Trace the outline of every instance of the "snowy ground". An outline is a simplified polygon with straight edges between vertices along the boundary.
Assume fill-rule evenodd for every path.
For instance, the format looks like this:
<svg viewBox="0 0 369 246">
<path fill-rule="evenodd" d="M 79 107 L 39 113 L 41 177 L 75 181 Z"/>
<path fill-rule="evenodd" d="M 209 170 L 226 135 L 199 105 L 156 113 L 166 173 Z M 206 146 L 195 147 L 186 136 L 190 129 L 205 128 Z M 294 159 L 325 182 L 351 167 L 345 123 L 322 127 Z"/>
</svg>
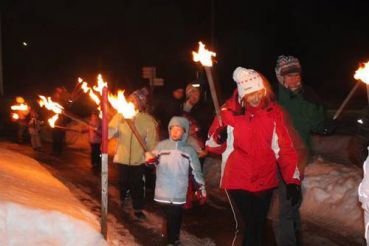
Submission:
<svg viewBox="0 0 369 246">
<path fill-rule="evenodd" d="M 54 177 L 43 167 L 36 161 L 23 155 L 1 148 L 0 150 L 0 245 L 9 246 L 34 245 L 76 245 L 76 241 L 80 245 L 107 245 L 100 233 L 100 226 L 97 217 L 74 196 L 69 189 Z M 113 222 L 109 231 L 110 245 L 136 245 L 133 237 L 127 233 L 123 239 L 120 234 L 115 233 L 116 226 L 110 217 L 110 222 Z M 83 192 L 78 194 L 83 196 Z"/>
<path fill-rule="evenodd" d="M 39 163 L 25 156 L 7 150 L 9 146 L 0 145 L 0 245 L 25 245 L 24 243 L 10 244 L 10 239 L 23 240 L 28 239 L 26 245 L 42 245 L 28 240 L 30 238 L 45 240 L 65 240 L 55 245 L 68 245 L 67 240 L 82 242 L 90 240 L 102 240 L 99 231 L 100 203 L 96 196 L 96 189 L 76 184 L 72 179 L 62 177 L 53 171 L 53 175 L 63 182 L 63 184 L 50 175 Z M 362 170 L 352 165 L 346 165 L 330 162 L 318 157 L 305 169 L 305 179 L 303 184 L 304 200 L 301 210 L 303 224 L 305 245 L 365 245 L 363 237 L 364 232 L 363 217 L 361 208 L 357 198 L 357 188 L 362 178 Z M 125 218 L 131 224 L 129 230 L 119 220 L 117 213 L 119 209 L 119 194 L 116 186 L 111 185 L 109 188 L 108 245 L 140 245 L 130 231 L 135 223 L 130 204 L 124 209 L 124 213 L 129 216 Z M 207 189 L 210 197 L 208 205 L 214 209 L 216 213 L 227 208 L 224 193 L 218 188 L 219 176 L 219 160 L 214 158 L 207 158 L 204 168 L 207 184 Z M 154 208 L 146 211 L 147 221 L 138 223 L 155 239 L 161 232 L 162 217 Z M 183 245 L 215 245 L 213 231 L 203 237 L 196 236 L 185 225 L 181 232 L 181 238 Z M 88 176 L 83 168 L 79 167 L 69 173 L 98 185 L 98 177 Z M 79 151 L 81 158 L 88 158 L 88 151 Z M 85 142 L 77 139 L 76 143 L 80 149 Z M 88 245 L 104 245 L 105 241 L 98 241 Z M 339 145 L 344 146 L 339 139 L 330 139 Z M 82 240 L 76 238 L 88 237 Z M 50 245 L 47 241 L 44 245 Z M 340 151 L 338 147 L 335 151 Z"/>
</svg>

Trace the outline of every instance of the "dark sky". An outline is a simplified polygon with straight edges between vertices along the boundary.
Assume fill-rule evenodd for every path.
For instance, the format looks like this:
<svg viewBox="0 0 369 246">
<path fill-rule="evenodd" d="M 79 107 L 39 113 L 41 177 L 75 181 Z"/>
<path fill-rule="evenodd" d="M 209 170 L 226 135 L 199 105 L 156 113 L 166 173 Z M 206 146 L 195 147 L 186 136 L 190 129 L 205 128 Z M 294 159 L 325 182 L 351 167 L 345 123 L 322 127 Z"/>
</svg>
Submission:
<svg viewBox="0 0 369 246">
<path fill-rule="evenodd" d="M 359 0 L 353 1 L 313 0 L 305 1 L 285 0 L 232 1 L 208 0 L 201 1 L 143 0 L 82 1 L 76 0 L 25 0 L 2 2 L 2 32 L 5 93 L 20 94 L 20 88 L 26 87 L 28 92 L 49 90 L 58 85 L 64 85 L 69 89 L 73 88 L 78 75 L 93 82 L 98 72 L 102 72 L 112 85 L 121 88 L 134 89 L 146 82 L 141 77 L 141 66 L 156 66 L 158 76 L 164 78 L 166 83 L 186 83 L 195 79 L 200 67 L 192 62 L 191 51 L 197 49 L 197 43 L 200 39 L 217 52 L 217 63 L 215 67 L 215 75 L 227 97 L 235 86 L 231 76 L 236 66 L 258 69 L 274 83 L 274 67 L 277 56 L 281 54 L 290 54 L 299 57 L 303 67 L 305 82 L 314 88 L 327 104 L 341 102 L 355 82 L 352 76 L 359 63 L 369 60 L 369 1 Z M 27 47 L 22 46 L 23 41 L 29 42 Z"/>
</svg>

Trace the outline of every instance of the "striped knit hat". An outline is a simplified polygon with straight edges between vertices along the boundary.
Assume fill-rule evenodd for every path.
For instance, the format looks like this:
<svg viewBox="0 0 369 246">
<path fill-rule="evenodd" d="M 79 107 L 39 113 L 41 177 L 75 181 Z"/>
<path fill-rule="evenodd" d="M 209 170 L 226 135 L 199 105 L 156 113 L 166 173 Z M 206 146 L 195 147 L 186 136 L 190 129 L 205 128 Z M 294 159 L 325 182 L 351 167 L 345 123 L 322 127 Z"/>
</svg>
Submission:
<svg viewBox="0 0 369 246">
<path fill-rule="evenodd" d="M 134 98 L 137 103 L 138 109 L 138 111 L 142 111 L 144 110 L 147 103 L 147 98 L 149 94 L 149 92 L 147 88 L 145 87 L 143 88 L 142 88 L 133 92 L 129 95 L 129 99 L 130 99 Z"/>
<path fill-rule="evenodd" d="M 290 56 L 286 56 L 282 55 L 278 57 L 276 65 L 275 70 L 276 75 L 279 82 L 284 85 L 283 75 L 284 76 L 290 73 L 301 73 L 301 66 L 299 61 L 296 57 Z"/>
</svg>

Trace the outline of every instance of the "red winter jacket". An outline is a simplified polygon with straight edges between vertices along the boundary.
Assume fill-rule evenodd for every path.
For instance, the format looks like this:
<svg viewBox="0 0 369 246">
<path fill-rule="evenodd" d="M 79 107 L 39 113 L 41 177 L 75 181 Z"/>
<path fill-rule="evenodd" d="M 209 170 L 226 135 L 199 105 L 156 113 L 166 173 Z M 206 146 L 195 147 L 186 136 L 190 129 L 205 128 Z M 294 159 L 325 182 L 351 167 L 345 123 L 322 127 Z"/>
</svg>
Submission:
<svg viewBox="0 0 369 246">
<path fill-rule="evenodd" d="M 209 139 L 206 144 L 209 151 L 223 155 L 224 169 L 222 173 L 221 187 L 227 189 L 240 189 L 253 192 L 267 190 L 278 186 L 277 172 L 278 164 L 283 177 L 287 184 L 301 184 L 300 177 L 300 173 L 297 167 L 297 154 L 295 150 L 284 118 L 284 114 L 279 105 L 273 102 L 266 108 L 247 108 L 244 113 L 240 113 L 240 106 L 237 100 L 237 95 L 235 95 L 222 107 L 221 116 L 223 123 L 227 128 L 228 135 L 226 143 L 219 145 L 214 142 L 213 137 L 214 132 L 219 126 L 219 121 L 215 119 L 209 131 Z"/>
</svg>

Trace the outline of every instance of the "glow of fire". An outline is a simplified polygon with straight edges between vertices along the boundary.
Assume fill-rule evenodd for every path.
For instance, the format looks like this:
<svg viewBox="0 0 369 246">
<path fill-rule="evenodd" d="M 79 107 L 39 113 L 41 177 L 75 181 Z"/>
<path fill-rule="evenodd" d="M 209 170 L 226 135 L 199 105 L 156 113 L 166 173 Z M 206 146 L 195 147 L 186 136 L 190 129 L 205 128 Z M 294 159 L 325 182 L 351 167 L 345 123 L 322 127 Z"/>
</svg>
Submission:
<svg viewBox="0 0 369 246">
<path fill-rule="evenodd" d="M 16 113 L 12 113 L 12 118 L 16 120 L 20 119 L 19 118 L 19 115 Z"/>
<path fill-rule="evenodd" d="M 25 104 L 21 103 L 23 104 L 13 105 L 11 106 L 11 110 L 29 111 L 27 110 L 29 110 L 29 108 L 27 104 Z"/>
<path fill-rule="evenodd" d="M 98 92 L 101 94 L 99 95 L 102 95 L 102 91 L 104 87 L 107 87 L 107 82 L 104 81 L 101 74 L 99 74 L 97 78 L 98 79 L 97 83 L 98 81 L 98 85 L 97 86 L 93 86 L 93 89 Z"/>
<path fill-rule="evenodd" d="M 123 115 L 124 118 L 129 119 L 133 118 L 137 113 L 137 111 L 136 111 L 133 103 L 127 101 L 124 96 L 124 91 L 120 90 L 119 90 L 116 96 L 113 95 L 109 93 L 108 99 L 113 108 L 119 113 Z"/>
<path fill-rule="evenodd" d="M 81 83 L 81 89 L 85 92 L 83 93 L 88 93 L 88 94 L 93 101 L 98 105 L 100 105 L 101 100 L 100 99 L 94 92 L 93 89 L 98 92 L 102 95 L 102 88 L 105 86 L 107 86 L 107 83 L 102 80 L 102 77 L 99 73 L 98 80 L 98 87 L 94 86 L 92 90 L 91 86 L 90 88 L 87 82 L 83 81 L 83 79 L 79 78 L 78 77 L 78 82 Z"/>
<path fill-rule="evenodd" d="M 57 114 L 63 113 L 62 112 L 64 108 L 61 105 L 57 103 L 52 101 L 50 97 L 45 98 L 47 97 L 40 95 L 38 96 L 42 99 L 40 101 L 39 99 L 39 104 L 42 108 L 44 105 L 47 109 L 52 111 Z"/>
<path fill-rule="evenodd" d="M 356 80 L 360 80 L 366 84 L 369 84 L 369 61 L 365 63 L 360 65 L 360 66 L 355 72 L 354 77 Z"/>
<path fill-rule="evenodd" d="M 55 127 L 55 123 L 59 116 L 59 114 L 55 114 L 54 116 L 49 119 L 48 120 L 49 124 L 53 129 Z"/>
<path fill-rule="evenodd" d="M 213 62 L 212 60 L 212 56 L 216 57 L 216 53 L 208 50 L 206 49 L 204 44 L 201 42 L 199 42 L 199 48 L 197 53 L 193 51 L 192 53 L 193 55 L 193 59 L 195 62 L 199 62 L 204 66 L 208 67 L 212 67 Z"/>
</svg>

